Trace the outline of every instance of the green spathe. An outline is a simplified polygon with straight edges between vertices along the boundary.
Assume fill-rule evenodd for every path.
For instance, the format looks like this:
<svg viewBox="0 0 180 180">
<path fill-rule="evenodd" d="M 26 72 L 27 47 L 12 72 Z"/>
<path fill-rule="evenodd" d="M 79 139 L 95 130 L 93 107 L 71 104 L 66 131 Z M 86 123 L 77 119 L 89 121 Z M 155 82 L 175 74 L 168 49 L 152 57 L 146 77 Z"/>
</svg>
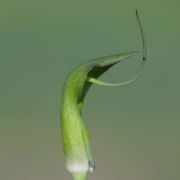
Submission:
<svg viewBox="0 0 180 180">
<path fill-rule="evenodd" d="M 97 59 L 89 61 L 86 63 L 81 65 L 73 70 L 69 75 L 64 86 L 61 107 L 61 124 L 63 140 L 65 157 L 66 161 L 66 168 L 72 173 L 78 173 L 83 172 L 81 173 L 92 171 L 94 164 L 92 157 L 91 152 L 89 137 L 88 133 L 81 115 L 82 110 L 85 96 L 92 83 L 87 80 L 90 78 L 97 78 L 115 64 L 122 60 L 139 53 L 140 52 L 129 52 L 120 54 Z"/>
<path fill-rule="evenodd" d="M 82 118 L 82 111 L 84 103 L 84 99 L 88 91 L 92 84 L 95 84 L 103 86 L 119 86 L 124 85 L 130 83 L 136 79 L 141 73 L 145 63 L 145 47 L 143 52 L 127 52 L 105 57 L 103 57 L 88 61 L 78 66 L 71 71 L 66 80 L 64 85 L 62 97 L 61 102 L 61 111 L 60 115 L 61 121 L 61 128 L 63 143 L 66 165 L 67 170 L 72 174 L 74 180 L 85 180 L 88 172 L 92 172 L 94 168 L 94 162 L 92 156 L 89 135 L 86 127 L 84 122 Z M 127 82 L 114 84 L 108 83 L 98 80 L 101 75 L 114 65 L 121 61 L 130 57 L 139 54 L 143 54 L 143 58 L 142 65 L 137 75 Z M 136 13 L 137 18 L 140 26 L 142 28 L 139 20 L 138 14 Z M 145 45 L 144 38 L 143 39 L 143 45 Z M 141 28 L 142 34 L 143 32 Z"/>
</svg>

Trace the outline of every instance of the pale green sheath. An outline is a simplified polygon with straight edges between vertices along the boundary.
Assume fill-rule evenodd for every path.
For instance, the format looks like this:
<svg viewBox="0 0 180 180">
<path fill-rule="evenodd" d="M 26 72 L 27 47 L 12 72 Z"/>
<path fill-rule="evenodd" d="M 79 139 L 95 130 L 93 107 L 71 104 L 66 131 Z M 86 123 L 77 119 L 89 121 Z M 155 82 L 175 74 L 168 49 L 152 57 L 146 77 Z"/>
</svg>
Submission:
<svg viewBox="0 0 180 180">
<path fill-rule="evenodd" d="M 65 159 L 66 165 L 67 170 L 73 175 L 74 180 L 85 180 L 88 173 L 93 171 L 94 167 L 94 163 L 91 152 L 91 148 L 89 136 L 87 129 L 84 122 L 82 118 L 82 110 L 84 103 L 84 99 L 88 91 L 92 84 L 95 84 L 103 86 L 118 86 L 128 84 L 135 80 L 141 73 L 145 63 L 145 55 L 146 57 L 145 45 L 142 28 L 139 19 L 137 12 L 136 11 L 136 15 L 140 26 L 143 39 L 143 52 L 128 52 L 110 56 L 94 59 L 80 65 L 75 68 L 69 74 L 65 82 L 62 95 L 61 102 L 60 118 L 61 120 L 61 131 L 64 150 Z M 138 54 L 143 54 L 143 59 L 141 67 L 138 73 L 130 80 L 126 82 L 122 83 L 112 84 L 108 83 L 98 80 L 98 76 L 99 77 L 111 67 L 117 63 L 129 57 Z"/>
</svg>

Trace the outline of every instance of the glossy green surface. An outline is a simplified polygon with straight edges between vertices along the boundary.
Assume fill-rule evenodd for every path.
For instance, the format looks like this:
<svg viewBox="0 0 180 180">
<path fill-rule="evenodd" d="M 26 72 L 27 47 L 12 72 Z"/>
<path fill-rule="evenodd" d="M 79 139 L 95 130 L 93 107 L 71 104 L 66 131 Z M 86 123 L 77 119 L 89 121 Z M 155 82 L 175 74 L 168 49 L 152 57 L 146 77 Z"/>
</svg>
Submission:
<svg viewBox="0 0 180 180">
<path fill-rule="evenodd" d="M 0 179 L 12 180 L 71 180 L 71 176 L 66 171 L 64 167 L 64 159 L 59 132 L 59 103 L 64 81 L 71 68 L 87 60 L 118 53 L 141 49 L 141 41 L 137 24 L 134 14 L 135 9 L 139 10 L 145 33 L 148 47 L 146 68 L 143 74 L 137 81 L 130 85 L 118 88 L 103 88 L 93 85 L 87 96 L 83 117 L 91 134 L 94 158 L 96 162 L 96 169 L 87 179 L 92 180 L 100 179 L 107 180 L 132 180 L 180 180 L 180 156 L 180 120 L 180 83 L 179 66 L 180 68 L 179 51 L 180 43 L 179 39 L 180 25 L 179 21 L 180 17 L 180 2 L 176 0 L 135 0 L 131 1 L 125 0 L 120 1 L 114 0 L 94 0 L 88 1 L 78 0 L 0 0 L 0 7 L 0 127 Z M 100 79 L 109 82 L 122 82 L 128 80 L 137 72 L 141 60 L 137 57 L 133 57 L 120 63 L 103 75 Z"/>
<path fill-rule="evenodd" d="M 91 78 L 97 79 L 101 75 L 114 65 L 123 60 L 135 55 L 140 54 L 137 52 L 127 52 L 129 53 L 124 53 L 111 56 L 104 57 L 91 60 L 80 65 L 70 72 L 65 82 L 61 99 L 61 107 L 60 105 L 61 112 L 60 114 L 62 138 L 64 149 L 64 153 L 66 161 L 66 167 L 69 172 L 73 175 L 79 174 L 77 175 L 81 177 L 80 174 L 84 175 L 89 172 L 92 172 L 94 168 L 94 164 L 93 159 L 91 153 L 91 149 L 89 137 L 86 126 L 83 120 L 82 115 L 82 111 L 84 103 L 84 99 L 92 83 L 88 81 Z M 74 180 L 78 180 L 75 176 Z M 101 83 L 99 85 L 103 86 Z"/>
</svg>

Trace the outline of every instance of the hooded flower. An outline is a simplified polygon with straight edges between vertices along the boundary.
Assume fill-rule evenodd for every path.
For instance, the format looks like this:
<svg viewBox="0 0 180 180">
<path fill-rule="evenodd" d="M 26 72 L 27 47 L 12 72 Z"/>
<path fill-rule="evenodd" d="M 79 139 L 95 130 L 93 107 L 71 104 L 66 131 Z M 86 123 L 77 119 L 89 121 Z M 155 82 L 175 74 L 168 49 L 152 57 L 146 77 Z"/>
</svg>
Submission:
<svg viewBox="0 0 180 180">
<path fill-rule="evenodd" d="M 71 71 L 68 76 L 66 80 L 64 85 L 63 92 L 61 100 L 61 109 L 60 113 L 61 125 L 61 129 L 64 151 L 66 166 L 67 170 L 73 175 L 74 180 L 85 180 L 88 172 L 92 172 L 94 168 L 94 162 L 92 157 L 90 141 L 88 131 L 86 127 L 85 123 L 82 117 L 82 111 L 84 104 L 84 99 L 88 91 L 92 84 L 95 84 L 103 86 L 117 86 L 124 85 L 130 83 L 136 79 L 140 74 L 144 66 L 145 60 L 145 47 L 143 52 L 128 52 L 100 58 L 88 61 L 78 66 Z M 108 83 L 98 80 L 101 75 L 114 65 L 121 61 L 130 57 L 138 54 L 143 54 L 143 58 L 142 65 L 138 73 L 130 80 L 126 82 L 114 84 Z M 138 14 L 136 14 L 138 21 Z M 142 36 L 143 32 L 141 28 Z M 143 45 L 144 43 L 144 37 L 143 39 Z"/>
</svg>

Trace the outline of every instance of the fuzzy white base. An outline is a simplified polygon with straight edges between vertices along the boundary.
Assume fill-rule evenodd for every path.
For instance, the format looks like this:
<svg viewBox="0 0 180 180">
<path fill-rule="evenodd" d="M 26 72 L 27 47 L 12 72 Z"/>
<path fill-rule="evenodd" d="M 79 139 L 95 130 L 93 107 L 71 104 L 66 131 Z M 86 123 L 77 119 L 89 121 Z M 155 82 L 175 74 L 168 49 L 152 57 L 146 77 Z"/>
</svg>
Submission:
<svg viewBox="0 0 180 180">
<path fill-rule="evenodd" d="M 85 163 L 79 162 L 74 163 L 70 162 L 72 163 L 67 163 L 66 166 L 67 170 L 72 173 L 89 172 L 90 170 L 89 164 L 84 162 Z"/>
</svg>

